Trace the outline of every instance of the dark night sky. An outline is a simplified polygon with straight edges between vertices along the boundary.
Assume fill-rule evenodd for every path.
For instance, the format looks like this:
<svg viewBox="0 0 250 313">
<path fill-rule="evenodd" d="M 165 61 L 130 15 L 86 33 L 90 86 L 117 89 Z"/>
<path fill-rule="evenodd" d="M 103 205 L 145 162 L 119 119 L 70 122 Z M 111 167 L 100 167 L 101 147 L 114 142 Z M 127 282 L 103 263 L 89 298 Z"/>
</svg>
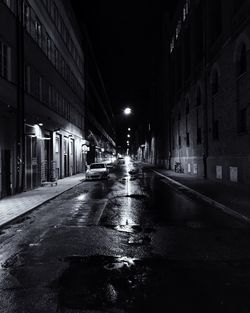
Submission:
<svg viewBox="0 0 250 313">
<path fill-rule="evenodd" d="M 128 104 L 138 111 L 142 109 L 149 99 L 149 88 L 152 83 L 152 72 L 153 66 L 161 45 L 160 38 L 161 20 L 162 13 L 167 10 L 171 13 L 174 9 L 176 1 L 144 0 L 98 0 L 80 1 L 72 0 L 80 25 L 83 21 L 88 31 L 93 48 L 104 82 L 109 97 L 114 111 L 116 113 Z"/>
</svg>

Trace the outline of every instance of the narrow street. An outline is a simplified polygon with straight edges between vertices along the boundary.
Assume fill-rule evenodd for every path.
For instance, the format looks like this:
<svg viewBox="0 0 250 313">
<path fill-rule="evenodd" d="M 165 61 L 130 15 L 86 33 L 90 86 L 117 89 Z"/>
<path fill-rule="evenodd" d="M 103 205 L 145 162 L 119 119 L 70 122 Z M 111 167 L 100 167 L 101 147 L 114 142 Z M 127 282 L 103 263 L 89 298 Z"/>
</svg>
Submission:
<svg viewBox="0 0 250 313">
<path fill-rule="evenodd" d="M 249 247 L 250 233 L 247 225 L 185 194 L 169 185 L 167 181 L 149 169 L 142 170 L 129 175 L 133 163 L 112 167 L 109 180 L 93 181 L 85 181 L 0 231 L 0 291 L 1 313 L 62 312 L 177 312 L 203 313 L 232 312 L 245 313 L 250 311 L 250 251 Z"/>
</svg>

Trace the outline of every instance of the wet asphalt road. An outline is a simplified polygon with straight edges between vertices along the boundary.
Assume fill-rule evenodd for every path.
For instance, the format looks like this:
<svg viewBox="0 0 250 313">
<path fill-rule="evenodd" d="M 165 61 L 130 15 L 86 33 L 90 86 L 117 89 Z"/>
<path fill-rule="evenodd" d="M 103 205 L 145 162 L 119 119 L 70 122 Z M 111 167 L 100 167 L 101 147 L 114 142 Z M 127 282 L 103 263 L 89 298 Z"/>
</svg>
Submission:
<svg viewBox="0 0 250 313">
<path fill-rule="evenodd" d="M 132 165 L 113 168 L 107 181 L 86 181 L 71 190 L 42 206 L 35 211 L 2 230 L 0 236 L 0 293 L 1 313 L 70 312 L 127 312 L 212 313 L 222 312 L 243 313 L 250 312 L 250 237 L 249 226 L 171 187 L 168 182 L 148 169 L 134 176 L 129 176 L 128 171 Z"/>
</svg>

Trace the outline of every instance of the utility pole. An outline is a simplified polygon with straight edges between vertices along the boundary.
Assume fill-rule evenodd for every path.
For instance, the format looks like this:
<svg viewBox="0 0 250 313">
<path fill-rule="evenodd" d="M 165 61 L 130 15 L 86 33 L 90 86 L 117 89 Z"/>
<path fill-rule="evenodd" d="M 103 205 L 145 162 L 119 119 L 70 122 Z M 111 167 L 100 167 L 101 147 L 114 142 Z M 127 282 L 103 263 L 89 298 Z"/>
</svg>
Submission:
<svg viewBox="0 0 250 313">
<path fill-rule="evenodd" d="M 16 145 L 16 191 L 21 193 L 24 189 L 25 181 L 25 143 L 24 120 L 24 34 L 23 11 L 23 1 L 16 0 L 16 46 L 17 68 L 17 80 L 16 85 L 17 95 L 17 121 L 16 125 L 17 129 Z"/>
</svg>

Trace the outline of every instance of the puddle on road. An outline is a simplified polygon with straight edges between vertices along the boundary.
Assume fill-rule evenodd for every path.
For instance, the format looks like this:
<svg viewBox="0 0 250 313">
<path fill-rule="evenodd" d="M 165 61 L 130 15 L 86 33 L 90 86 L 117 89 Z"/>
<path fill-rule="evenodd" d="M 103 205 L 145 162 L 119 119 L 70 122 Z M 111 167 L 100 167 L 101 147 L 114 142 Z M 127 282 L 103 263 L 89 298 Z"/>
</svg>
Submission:
<svg viewBox="0 0 250 313">
<path fill-rule="evenodd" d="M 133 233 L 142 233 L 140 232 L 148 233 L 152 233 L 156 231 L 156 229 L 152 227 L 142 227 L 141 225 L 137 224 L 128 224 L 124 225 L 104 225 L 104 227 L 116 230 L 120 232 Z"/>
<path fill-rule="evenodd" d="M 142 237 L 136 238 L 132 237 L 128 240 L 128 244 L 133 245 L 140 245 L 149 244 L 151 242 L 151 238 L 148 236 L 144 236 Z"/>
<path fill-rule="evenodd" d="M 140 259 L 125 257 L 116 257 L 97 255 L 88 257 L 78 256 L 69 256 L 61 260 L 68 263 L 68 267 L 63 271 L 58 279 L 51 287 L 58 290 L 58 305 L 59 311 L 70 310 L 99 310 L 107 312 L 155 313 L 172 312 L 172 313 L 189 312 L 217 313 L 221 312 L 236 313 L 249 312 L 250 305 L 249 296 L 250 287 L 248 282 L 250 277 L 250 260 L 243 269 L 245 274 L 238 268 L 224 262 L 209 262 L 168 260 L 156 257 L 152 258 Z"/>
</svg>

